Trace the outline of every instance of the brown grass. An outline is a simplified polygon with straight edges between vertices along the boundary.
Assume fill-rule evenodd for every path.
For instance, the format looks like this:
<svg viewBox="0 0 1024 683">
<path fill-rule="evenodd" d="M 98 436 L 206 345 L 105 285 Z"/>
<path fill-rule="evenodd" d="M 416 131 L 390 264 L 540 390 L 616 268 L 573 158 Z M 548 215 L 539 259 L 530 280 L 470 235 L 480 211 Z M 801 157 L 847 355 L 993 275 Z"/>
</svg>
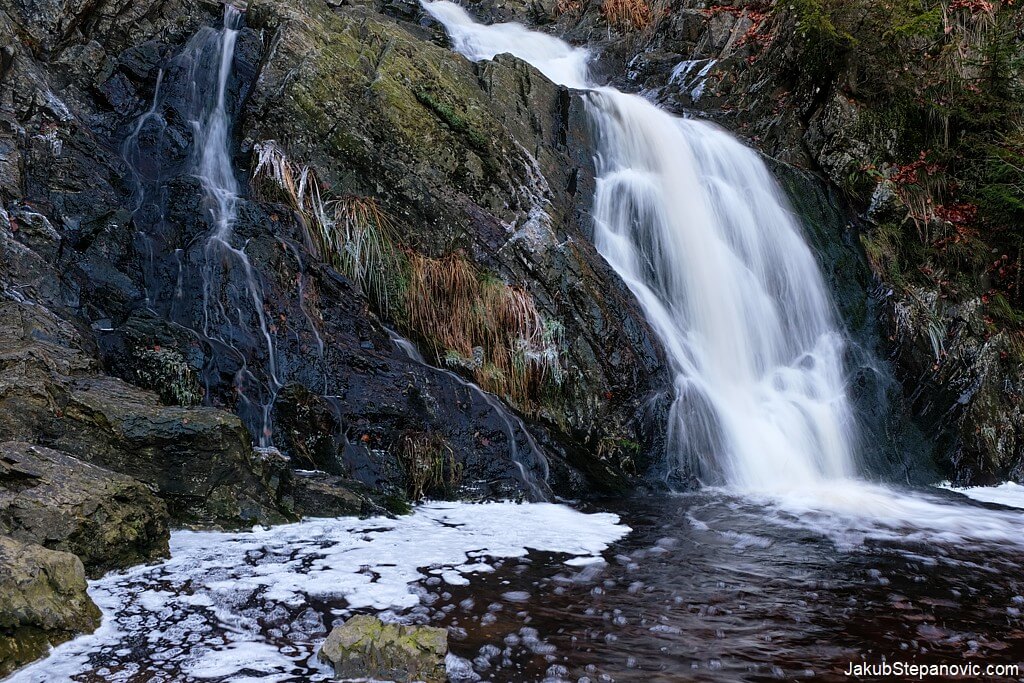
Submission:
<svg viewBox="0 0 1024 683">
<path fill-rule="evenodd" d="M 582 0 L 557 0 L 554 9 L 554 16 L 557 18 L 563 15 L 572 15 L 582 12 L 584 4 Z"/>
<path fill-rule="evenodd" d="M 324 197 L 314 171 L 289 161 L 282 149 L 272 141 L 257 145 L 258 162 L 253 175 L 253 190 L 260 199 L 287 204 L 301 217 L 311 253 L 356 281 L 379 315 L 392 319 L 400 328 L 426 345 L 439 362 L 469 372 L 482 388 L 511 400 L 527 411 L 533 407 L 545 386 L 552 382 L 561 384 L 561 327 L 544 321 L 528 292 L 483 274 L 460 252 L 437 258 L 399 247 L 394 222 L 374 198 L 350 196 L 335 199 Z"/>
<path fill-rule="evenodd" d="M 549 378 L 561 382 L 559 355 L 560 331 L 545 323 L 528 292 L 480 274 L 461 252 L 437 259 L 410 252 L 406 310 L 409 326 L 425 339 L 440 362 L 471 371 L 477 383 L 486 390 L 506 397 L 523 405 L 538 395 L 541 387 Z"/>
<path fill-rule="evenodd" d="M 601 14 L 610 26 L 622 31 L 642 30 L 650 26 L 653 20 L 653 11 L 647 0 L 603 0 L 601 7 Z"/>
</svg>

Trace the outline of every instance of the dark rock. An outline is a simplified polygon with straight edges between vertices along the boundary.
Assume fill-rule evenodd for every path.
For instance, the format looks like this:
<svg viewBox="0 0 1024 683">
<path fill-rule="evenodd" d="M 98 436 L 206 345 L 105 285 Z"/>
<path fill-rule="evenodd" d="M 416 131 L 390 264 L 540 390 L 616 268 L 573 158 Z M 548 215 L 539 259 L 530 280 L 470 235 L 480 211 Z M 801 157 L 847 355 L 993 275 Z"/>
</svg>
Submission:
<svg viewBox="0 0 1024 683">
<path fill-rule="evenodd" d="M 0 303 L 0 333 L 6 341 L 0 356 L 0 438 L 47 445 L 155 487 L 159 494 L 167 500 L 172 514 L 181 521 L 203 521 L 232 525 L 279 521 L 286 518 L 276 508 L 283 470 L 282 466 L 268 467 L 254 453 L 249 435 L 236 416 L 208 407 L 171 407 L 161 404 L 157 396 L 111 377 L 96 374 L 99 364 L 86 354 L 79 331 L 46 309 L 12 302 Z"/>
<path fill-rule="evenodd" d="M 17 442 L 0 443 L 0 532 L 22 541 L 37 543 L 51 549 L 75 554 L 81 559 L 90 576 L 98 576 L 110 569 L 120 569 L 169 556 L 166 505 L 138 481 L 103 469 L 50 449 Z"/>
<path fill-rule="evenodd" d="M 424 626 L 406 626 L 384 623 L 378 618 L 368 615 L 356 615 L 330 632 L 319 653 L 320 660 L 333 666 L 337 679 L 363 678 L 405 682 L 444 683 L 447 679 L 444 660 L 448 650 L 447 629 Z"/>
<path fill-rule="evenodd" d="M 99 626 L 101 613 L 85 591 L 87 587 L 83 565 L 74 554 L 46 549 L 42 546 L 0 536 L 0 620 L 0 676 L 46 654 L 50 647 L 70 639 L 77 634 L 91 632 Z"/>
<path fill-rule="evenodd" d="M 345 478 L 320 472 L 301 472 L 295 472 L 293 480 L 292 497 L 295 511 L 305 517 L 332 517 L 370 514 L 379 511 L 379 507 L 372 502 L 358 483 Z"/>
</svg>

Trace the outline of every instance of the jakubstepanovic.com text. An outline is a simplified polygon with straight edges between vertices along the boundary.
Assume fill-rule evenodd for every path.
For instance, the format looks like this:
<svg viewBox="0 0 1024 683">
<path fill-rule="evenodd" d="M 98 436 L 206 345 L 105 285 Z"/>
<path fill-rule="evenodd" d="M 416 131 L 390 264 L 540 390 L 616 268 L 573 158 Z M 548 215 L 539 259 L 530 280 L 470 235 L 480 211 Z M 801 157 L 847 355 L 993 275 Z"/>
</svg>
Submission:
<svg viewBox="0 0 1024 683">
<path fill-rule="evenodd" d="M 921 664 L 896 661 L 897 662 L 865 663 L 850 663 L 844 673 L 849 676 L 895 676 L 924 678 L 929 677 L 1011 677 L 1019 675 L 1021 666 L 1017 664 L 983 664 L 979 663 L 945 664 Z"/>
</svg>

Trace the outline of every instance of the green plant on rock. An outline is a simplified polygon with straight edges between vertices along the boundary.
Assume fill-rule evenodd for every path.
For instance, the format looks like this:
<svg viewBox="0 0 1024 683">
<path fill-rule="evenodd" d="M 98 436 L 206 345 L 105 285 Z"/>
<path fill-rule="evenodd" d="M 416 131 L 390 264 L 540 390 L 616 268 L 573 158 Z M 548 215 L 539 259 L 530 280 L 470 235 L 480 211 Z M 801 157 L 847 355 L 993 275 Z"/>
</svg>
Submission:
<svg viewBox="0 0 1024 683">
<path fill-rule="evenodd" d="M 164 403 L 170 405 L 193 406 L 202 403 L 204 395 L 197 371 L 175 350 L 154 346 L 143 348 L 136 348 L 134 356 L 134 363 L 131 369 L 132 379 L 137 385 L 157 392 Z"/>
<path fill-rule="evenodd" d="M 482 153 L 486 154 L 489 148 L 486 136 L 474 127 L 465 116 L 457 112 L 453 106 L 448 104 L 425 88 L 421 88 L 415 92 L 415 96 L 418 101 L 433 112 L 454 132 L 464 136 L 473 148 Z"/>
<path fill-rule="evenodd" d="M 636 465 L 639 460 L 642 448 L 640 444 L 629 438 L 621 436 L 610 435 L 602 438 L 597 444 L 596 455 L 599 460 L 606 460 L 613 458 L 617 460 L 621 469 L 636 472 Z"/>
</svg>

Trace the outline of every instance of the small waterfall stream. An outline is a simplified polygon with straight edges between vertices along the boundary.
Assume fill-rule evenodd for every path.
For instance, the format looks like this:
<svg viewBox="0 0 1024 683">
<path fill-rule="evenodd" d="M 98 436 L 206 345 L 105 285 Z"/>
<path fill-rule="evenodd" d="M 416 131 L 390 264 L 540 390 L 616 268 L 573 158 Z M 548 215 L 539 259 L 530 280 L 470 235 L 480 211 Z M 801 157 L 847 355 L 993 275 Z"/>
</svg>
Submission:
<svg viewBox="0 0 1024 683">
<path fill-rule="evenodd" d="M 498 397 L 485 391 L 474 383 L 463 378 L 453 371 L 442 368 L 434 368 L 468 389 L 480 398 L 492 409 L 502 422 L 509 447 L 509 457 L 518 469 L 521 481 L 529 488 L 531 493 L 536 500 L 547 500 L 551 497 L 547 482 L 550 472 L 547 458 L 529 430 L 521 419 L 504 406 Z M 397 348 L 410 360 L 425 366 L 431 367 L 413 343 L 389 328 L 385 328 Z M 517 433 L 522 435 L 529 457 L 528 462 L 520 449 Z M 542 469 L 542 479 L 538 480 L 531 473 L 537 464 Z"/>
<path fill-rule="evenodd" d="M 193 331 L 231 371 L 240 415 L 251 428 L 261 448 L 270 445 L 272 410 L 275 397 L 284 384 L 278 365 L 273 329 L 264 307 L 264 287 L 244 248 L 233 233 L 239 210 L 241 188 L 233 167 L 231 151 L 231 92 L 235 51 L 245 11 L 226 3 L 221 28 L 203 27 L 159 73 L 151 106 L 136 121 L 121 150 L 136 185 L 135 215 L 141 252 L 147 255 L 146 304 L 177 324 Z M 195 254 L 189 248 L 173 250 L 177 285 L 172 292 L 159 290 L 167 275 L 159 272 L 159 256 L 178 238 L 173 219 L 169 219 L 168 179 L 186 174 L 198 179 L 204 196 L 203 207 L 209 227 Z M 185 157 L 177 152 L 185 143 L 168 127 L 167 115 L 187 117 L 192 130 L 191 155 Z M 195 302 L 183 300 L 183 281 L 194 273 L 201 280 L 202 302 L 197 312 Z M 221 371 L 217 368 L 207 368 L 212 376 Z"/>
<path fill-rule="evenodd" d="M 230 325 L 234 319 L 242 329 L 246 327 L 240 299 L 248 298 L 258 333 L 265 346 L 265 385 L 257 392 L 247 391 L 247 385 L 259 381 L 244 362 L 235 379 L 239 394 L 251 410 L 259 414 L 262 425 L 258 438 L 260 447 L 269 446 L 272 433 L 271 416 L 274 399 L 284 383 L 279 379 L 273 338 L 264 308 L 262 286 L 245 250 L 232 245 L 232 230 L 237 217 L 240 188 L 234 172 L 230 150 L 231 116 L 227 104 L 227 94 L 238 33 L 244 14 L 228 3 L 225 7 L 224 24 L 216 39 L 219 56 L 216 85 L 203 112 L 193 123 L 199 156 L 196 173 L 202 182 L 211 219 L 212 228 L 205 245 L 206 262 L 203 277 L 204 337 L 217 338 L 216 330 Z M 222 281 L 220 273 L 224 261 L 233 262 L 242 270 L 245 291 L 237 298 L 232 297 L 231 284 Z M 234 301 L 239 308 L 232 310 L 225 305 L 225 300 Z M 230 340 L 220 338 L 221 342 L 231 346 Z"/>
</svg>

